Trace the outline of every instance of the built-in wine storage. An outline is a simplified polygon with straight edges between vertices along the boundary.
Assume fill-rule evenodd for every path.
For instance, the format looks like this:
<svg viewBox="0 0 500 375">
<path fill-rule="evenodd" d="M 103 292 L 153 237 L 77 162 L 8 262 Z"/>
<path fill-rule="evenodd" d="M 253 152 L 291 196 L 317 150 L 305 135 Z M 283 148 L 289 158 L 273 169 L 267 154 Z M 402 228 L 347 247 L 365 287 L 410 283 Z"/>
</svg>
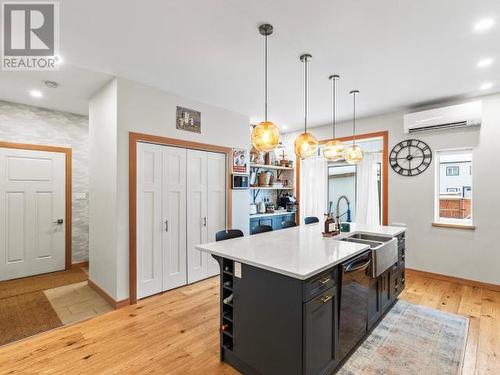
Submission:
<svg viewBox="0 0 500 375">
<path fill-rule="evenodd" d="M 221 345 L 228 350 L 233 350 L 233 307 L 233 302 L 234 292 L 233 288 L 234 284 L 234 262 L 227 259 L 222 259 L 221 288 Z"/>
</svg>

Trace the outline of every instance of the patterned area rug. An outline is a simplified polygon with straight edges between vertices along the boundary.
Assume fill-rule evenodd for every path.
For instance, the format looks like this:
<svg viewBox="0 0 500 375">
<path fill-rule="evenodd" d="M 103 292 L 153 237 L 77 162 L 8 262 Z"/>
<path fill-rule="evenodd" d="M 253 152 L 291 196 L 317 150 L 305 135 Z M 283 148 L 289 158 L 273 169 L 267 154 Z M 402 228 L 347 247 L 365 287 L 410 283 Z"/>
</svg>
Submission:
<svg viewBox="0 0 500 375">
<path fill-rule="evenodd" d="M 461 374 L 468 331 L 469 320 L 467 318 L 412 304 L 402 301 L 398 301 L 365 341 L 352 355 L 337 373 L 341 375 L 380 375 L 454 375 Z"/>
</svg>

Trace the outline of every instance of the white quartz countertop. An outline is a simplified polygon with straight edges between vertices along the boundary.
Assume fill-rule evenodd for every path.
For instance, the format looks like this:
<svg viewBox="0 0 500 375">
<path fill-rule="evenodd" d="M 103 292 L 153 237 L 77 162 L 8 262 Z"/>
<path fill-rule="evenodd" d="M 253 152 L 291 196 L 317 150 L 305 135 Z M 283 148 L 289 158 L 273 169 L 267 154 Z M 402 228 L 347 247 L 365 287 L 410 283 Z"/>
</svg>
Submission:
<svg viewBox="0 0 500 375">
<path fill-rule="evenodd" d="M 369 249 L 369 246 L 356 243 L 341 241 L 337 238 L 324 238 L 321 233 L 323 229 L 323 223 L 301 225 L 296 227 L 223 241 L 204 244 L 196 246 L 198 250 L 260 268 L 303 280 L 307 279 Z M 352 224 L 350 233 L 361 232 L 394 236 L 403 232 L 405 228 L 377 226 L 356 226 Z"/>
<path fill-rule="evenodd" d="M 205 251 L 215 255 L 303 280 L 313 276 L 343 261 L 368 249 L 369 246 L 355 243 L 339 241 L 332 238 L 324 238 L 321 233 L 323 228 L 322 223 L 305 225 L 223 241 L 196 246 L 197 250 Z"/>
</svg>

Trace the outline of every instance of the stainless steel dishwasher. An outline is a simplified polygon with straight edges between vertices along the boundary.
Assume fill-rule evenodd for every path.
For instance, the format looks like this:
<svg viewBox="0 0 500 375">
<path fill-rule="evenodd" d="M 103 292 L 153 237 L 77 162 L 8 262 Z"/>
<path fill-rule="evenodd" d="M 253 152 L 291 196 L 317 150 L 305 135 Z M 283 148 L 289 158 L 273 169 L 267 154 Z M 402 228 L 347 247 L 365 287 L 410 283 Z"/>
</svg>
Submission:
<svg viewBox="0 0 500 375">
<path fill-rule="evenodd" d="M 354 348 L 367 332 L 368 312 L 368 304 L 370 280 L 371 252 L 368 251 L 342 264 L 340 271 L 340 296 L 339 301 L 340 305 L 339 322 L 339 360 L 343 360 L 352 348 Z"/>
</svg>

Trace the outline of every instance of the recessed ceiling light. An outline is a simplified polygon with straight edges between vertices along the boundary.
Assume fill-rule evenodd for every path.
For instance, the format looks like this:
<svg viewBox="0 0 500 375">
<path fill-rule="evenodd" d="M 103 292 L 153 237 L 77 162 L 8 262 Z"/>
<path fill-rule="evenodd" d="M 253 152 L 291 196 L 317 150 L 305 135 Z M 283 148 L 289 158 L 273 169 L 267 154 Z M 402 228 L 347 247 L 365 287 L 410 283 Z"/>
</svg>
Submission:
<svg viewBox="0 0 500 375">
<path fill-rule="evenodd" d="M 282 130 L 285 130 L 289 127 L 287 125 L 283 125 L 281 126 Z"/>
<path fill-rule="evenodd" d="M 486 18 L 479 20 L 474 26 L 474 30 L 477 32 L 481 32 L 490 29 L 494 24 L 494 19 L 492 18 Z"/>
<path fill-rule="evenodd" d="M 488 90 L 492 88 L 493 87 L 493 83 L 489 82 L 485 83 L 483 83 L 480 87 L 481 90 Z"/>
<path fill-rule="evenodd" d="M 479 60 L 477 64 L 477 67 L 480 68 L 485 68 L 491 66 L 493 62 L 493 58 L 484 58 L 480 60 Z"/>
<path fill-rule="evenodd" d="M 41 98 L 43 97 L 43 93 L 41 91 L 37 90 L 30 90 L 30 92 L 29 92 L 31 96 L 37 98 Z"/>
</svg>

